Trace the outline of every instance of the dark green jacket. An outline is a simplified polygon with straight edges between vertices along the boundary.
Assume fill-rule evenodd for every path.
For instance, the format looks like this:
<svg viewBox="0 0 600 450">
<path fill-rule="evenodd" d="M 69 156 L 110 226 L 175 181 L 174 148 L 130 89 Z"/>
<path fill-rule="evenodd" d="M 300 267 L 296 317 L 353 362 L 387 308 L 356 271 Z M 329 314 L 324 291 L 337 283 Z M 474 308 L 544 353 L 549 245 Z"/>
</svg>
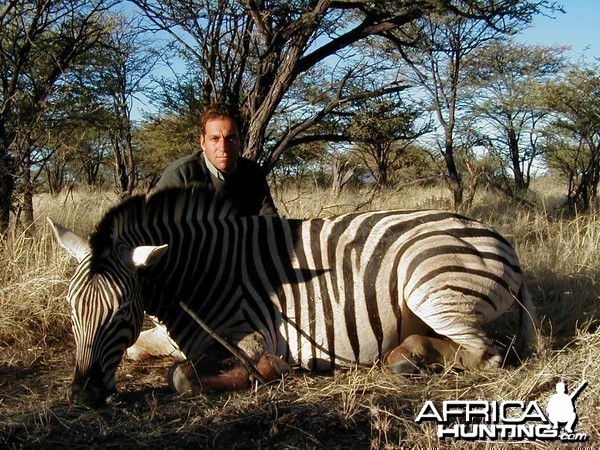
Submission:
<svg viewBox="0 0 600 450">
<path fill-rule="evenodd" d="M 256 163 L 242 157 L 238 159 L 235 172 L 227 177 L 226 181 L 221 180 L 212 175 L 206 164 L 201 151 L 179 159 L 169 165 L 157 183 L 155 191 L 168 188 L 179 187 L 198 183 L 208 185 L 213 185 L 216 191 L 230 199 L 236 207 L 239 213 L 244 216 L 253 215 L 278 216 L 263 170 Z"/>
</svg>

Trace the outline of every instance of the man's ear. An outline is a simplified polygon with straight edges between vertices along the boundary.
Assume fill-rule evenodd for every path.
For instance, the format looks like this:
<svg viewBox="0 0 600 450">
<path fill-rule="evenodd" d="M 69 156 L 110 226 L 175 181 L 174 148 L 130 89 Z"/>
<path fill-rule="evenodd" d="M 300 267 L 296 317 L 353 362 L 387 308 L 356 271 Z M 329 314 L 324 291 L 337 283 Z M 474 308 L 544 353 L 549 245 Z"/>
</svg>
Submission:
<svg viewBox="0 0 600 450">
<path fill-rule="evenodd" d="M 50 218 L 47 219 L 53 231 L 53 233 L 58 243 L 72 256 L 77 259 L 80 263 L 91 250 L 87 241 L 70 230 L 52 222 Z"/>
</svg>

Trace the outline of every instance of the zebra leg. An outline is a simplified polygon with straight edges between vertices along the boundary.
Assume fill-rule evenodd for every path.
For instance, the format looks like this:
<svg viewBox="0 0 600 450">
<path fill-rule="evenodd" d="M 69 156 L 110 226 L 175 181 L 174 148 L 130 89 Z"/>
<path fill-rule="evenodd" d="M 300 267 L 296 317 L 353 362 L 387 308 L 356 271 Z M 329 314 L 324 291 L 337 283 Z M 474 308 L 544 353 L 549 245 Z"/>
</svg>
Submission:
<svg viewBox="0 0 600 450">
<path fill-rule="evenodd" d="M 253 381 L 252 376 L 242 363 L 230 354 L 228 350 L 219 344 L 215 344 L 204 352 L 200 358 L 193 358 L 173 367 L 168 376 L 169 385 L 178 392 L 198 392 L 203 390 L 220 391 L 233 391 L 250 387 Z M 233 333 L 227 337 L 243 352 L 259 373 L 267 381 L 272 381 L 289 372 L 291 368 L 286 362 L 268 351 L 264 339 L 259 332 L 243 332 L 238 330 L 239 334 Z"/>
<path fill-rule="evenodd" d="M 510 305 L 515 298 L 505 296 L 504 287 L 492 285 L 487 287 L 486 296 L 470 295 L 456 290 L 449 283 L 453 283 L 460 287 L 460 282 L 469 287 L 473 280 L 458 277 L 446 281 L 450 285 L 440 289 L 434 285 L 426 289 L 415 290 L 406 300 L 402 307 L 401 344 L 389 354 L 386 360 L 392 371 L 400 373 L 414 373 L 418 371 L 418 367 L 435 364 L 449 365 L 464 369 L 489 369 L 499 367 L 502 360 L 498 350 L 485 334 L 481 326 L 502 314 Z M 486 297 L 496 300 L 493 305 Z"/>
<path fill-rule="evenodd" d="M 420 367 L 442 364 L 449 360 L 453 360 L 456 353 L 456 347 L 452 341 L 447 341 L 437 338 L 419 335 L 410 335 L 402 343 L 388 354 L 385 363 L 392 372 L 402 374 L 410 374 L 417 373 Z"/>
<path fill-rule="evenodd" d="M 256 365 L 256 367 L 261 376 L 267 381 L 272 381 L 286 375 L 291 372 L 291 366 L 281 358 L 272 354 L 263 354 Z"/>
<path fill-rule="evenodd" d="M 220 361 L 214 361 L 209 364 L 208 361 L 202 361 L 196 362 L 188 360 L 173 367 L 168 376 L 169 385 L 180 393 L 191 393 L 195 394 L 204 390 L 216 391 L 218 392 L 223 391 L 244 389 L 250 386 L 250 381 L 248 372 L 232 358 L 230 358 Z"/>
<path fill-rule="evenodd" d="M 410 335 L 402 343 L 388 354 L 386 361 L 388 367 L 393 373 L 410 374 L 417 373 L 420 367 L 431 366 L 438 364 L 445 366 L 450 364 L 454 367 L 466 369 L 481 368 L 495 368 L 499 366 L 501 361 L 497 348 L 488 340 L 480 335 L 469 337 L 469 346 L 460 344 L 453 340 L 419 335 Z"/>
<path fill-rule="evenodd" d="M 169 385 L 179 392 L 198 392 L 203 390 L 220 391 L 228 391 L 248 388 L 252 385 L 253 377 L 240 361 L 233 356 L 227 349 L 220 344 L 217 343 L 205 350 L 203 355 L 197 358 L 193 357 L 181 364 L 175 366 L 170 372 L 168 377 Z M 228 331 L 227 340 L 237 346 L 245 355 L 250 363 L 254 365 L 260 376 L 268 382 L 278 378 L 291 371 L 291 367 L 280 358 L 269 352 L 267 345 L 261 333 L 242 328 Z"/>
<path fill-rule="evenodd" d="M 197 393 L 204 390 L 220 392 L 244 389 L 251 387 L 253 380 L 251 375 L 245 367 L 234 357 L 229 357 L 218 361 L 206 359 L 201 360 L 195 363 L 189 360 L 175 366 L 171 370 L 168 377 L 170 387 L 181 393 Z M 275 355 L 269 354 L 263 354 L 255 365 L 258 372 L 266 381 L 275 380 L 291 370 L 288 364 Z"/>
</svg>

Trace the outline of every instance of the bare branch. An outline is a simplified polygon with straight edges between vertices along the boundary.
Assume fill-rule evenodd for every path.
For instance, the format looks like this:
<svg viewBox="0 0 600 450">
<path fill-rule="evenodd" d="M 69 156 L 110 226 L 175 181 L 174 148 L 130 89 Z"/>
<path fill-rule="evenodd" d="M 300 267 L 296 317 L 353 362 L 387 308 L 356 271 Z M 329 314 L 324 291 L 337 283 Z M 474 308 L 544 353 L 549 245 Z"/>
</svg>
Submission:
<svg viewBox="0 0 600 450">
<path fill-rule="evenodd" d="M 180 307 L 199 325 L 214 339 L 231 353 L 256 380 L 262 384 L 266 384 L 267 380 L 262 376 L 255 365 L 237 348 L 224 339 L 205 322 L 199 318 L 199 316 L 183 302 L 180 302 Z"/>
<path fill-rule="evenodd" d="M 381 34 L 405 24 L 421 16 L 423 12 L 419 7 L 409 7 L 383 22 L 379 22 L 377 17 L 370 15 L 366 16 L 362 22 L 353 29 L 323 45 L 299 60 L 297 66 L 298 73 L 304 72 L 326 58 L 345 48 L 346 48 L 371 35 L 377 34 Z"/>
</svg>

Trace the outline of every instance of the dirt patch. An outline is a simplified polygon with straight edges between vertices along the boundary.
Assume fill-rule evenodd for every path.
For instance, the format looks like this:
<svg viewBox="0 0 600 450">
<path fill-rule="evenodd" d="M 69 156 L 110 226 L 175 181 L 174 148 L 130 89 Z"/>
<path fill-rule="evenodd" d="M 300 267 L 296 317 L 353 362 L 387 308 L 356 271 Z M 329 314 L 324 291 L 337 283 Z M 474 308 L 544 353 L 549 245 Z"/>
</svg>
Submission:
<svg viewBox="0 0 600 450">
<path fill-rule="evenodd" d="M 431 423 L 415 424 L 415 417 L 427 399 L 439 405 L 446 400 L 536 400 L 543 406 L 553 392 L 557 378 L 566 366 L 574 373 L 587 373 L 590 385 L 577 402 L 578 428 L 591 436 L 584 446 L 593 446 L 598 435 L 600 424 L 597 417 L 599 381 L 590 366 L 600 342 L 597 334 L 584 336 L 571 344 L 570 348 L 534 357 L 522 366 L 488 372 L 470 373 L 452 371 L 430 372 L 409 378 L 390 374 L 379 367 L 340 371 L 328 376 L 320 376 L 298 371 L 285 379 L 259 388 L 225 394 L 179 395 L 170 391 L 166 383 L 166 374 L 173 361 L 159 360 L 136 362 L 124 361 L 117 374 L 119 393 L 103 408 L 94 410 L 68 405 L 65 395 L 72 378 L 73 348 L 34 349 L 11 354 L 7 349 L 0 349 L 0 448 L 148 448 L 273 449 L 312 448 L 316 449 L 473 448 L 479 448 L 480 443 L 449 439 L 441 441 L 437 438 L 435 425 Z M 559 443 L 536 441 L 535 448 L 554 448 Z M 566 382 L 574 387 L 580 378 L 572 377 Z"/>
<path fill-rule="evenodd" d="M 600 346 L 600 336 L 594 327 L 594 332 L 581 334 L 563 347 L 547 348 L 521 365 L 487 372 L 429 371 L 410 378 L 390 374 L 380 367 L 338 371 L 330 375 L 315 375 L 297 370 L 285 379 L 259 388 L 224 394 L 178 395 L 167 388 L 166 375 L 174 360 L 157 359 L 140 362 L 124 360 L 117 373 L 118 392 L 103 409 L 93 410 L 69 405 L 65 397 L 73 375 L 74 347 L 57 341 L 55 346 L 0 347 L 0 448 L 150 448 L 173 449 L 189 448 L 230 449 L 313 449 L 478 448 L 479 443 L 452 439 L 438 440 L 434 423 L 415 424 L 415 418 L 427 399 L 440 406 L 445 400 L 536 400 L 543 407 L 561 379 L 573 388 L 585 376 L 590 385 L 577 401 L 578 429 L 591 436 L 584 446 L 593 445 L 600 432 L 598 389 L 600 385 L 595 364 Z M 553 448 L 560 443 L 535 441 L 536 448 Z"/>
<path fill-rule="evenodd" d="M 209 394 L 191 397 L 178 395 L 167 389 L 165 375 L 173 361 L 125 362 L 118 373 L 119 392 L 104 409 L 92 410 L 68 405 L 65 395 L 70 382 L 72 355 L 54 354 L 32 360 L 0 364 L 2 397 L 0 404 L 0 446 L 11 448 L 84 448 L 125 447 L 180 448 L 365 448 L 370 446 L 371 434 L 368 414 L 362 417 L 348 406 L 340 409 L 341 391 L 327 396 L 322 389 L 330 389 L 335 377 L 314 377 L 303 373 L 259 389 L 227 394 Z M 314 404 L 309 396 L 311 389 L 322 398 Z"/>
</svg>

